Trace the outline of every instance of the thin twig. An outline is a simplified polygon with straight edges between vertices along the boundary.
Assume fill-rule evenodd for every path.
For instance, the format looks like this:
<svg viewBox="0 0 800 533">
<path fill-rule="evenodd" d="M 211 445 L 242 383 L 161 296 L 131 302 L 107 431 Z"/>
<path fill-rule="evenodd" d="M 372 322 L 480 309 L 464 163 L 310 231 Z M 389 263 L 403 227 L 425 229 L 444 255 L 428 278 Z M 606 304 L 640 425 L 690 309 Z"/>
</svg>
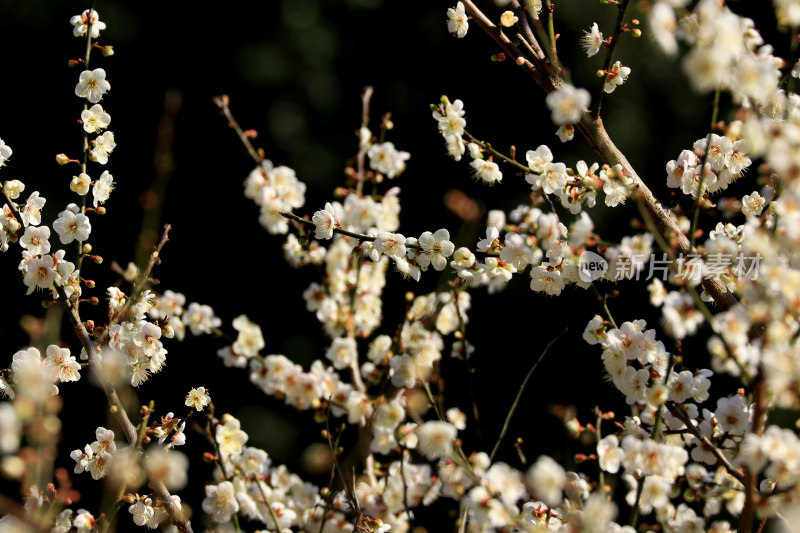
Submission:
<svg viewBox="0 0 800 533">
<path fill-rule="evenodd" d="M 493 460 L 507 432 L 514 414 L 518 407 L 524 391 L 531 377 L 538 366 L 553 345 L 567 330 L 566 328 L 549 342 L 536 360 L 524 379 L 519 389 L 512 405 L 507 415 L 499 437 L 490 455 L 490 461 Z"/>
<path fill-rule="evenodd" d="M 741 472 L 732 465 L 719 448 L 713 445 L 706 436 L 701 433 L 692 423 L 688 416 L 682 410 L 677 404 L 667 404 L 667 409 L 686 426 L 686 429 L 708 449 L 717 459 L 720 464 L 725 468 L 728 473 L 743 485 L 745 485 L 745 478 Z"/>
<path fill-rule="evenodd" d="M 357 156 L 357 180 L 356 191 L 358 196 L 361 197 L 363 190 L 363 185 L 365 178 L 365 160 L 367 143 L 361 142 L 360 133 L 359 131 L 359 150 Z M 374 91 L 372 86 L 366 86 L 362 94 L 362 113 L 361 128 L 368 128 L 369 122 L 369 106 L 372 95 Z"/>
<path fill-rule="evenodd" d="M 230 127 L 236 132 L 238 137 L 245 147 L 250 155 L 259 166 L 262 163 L 264 159 L 253 146 L 249 138 L 244 132 L 234 117 L 229 107 L 229 98 L 227 95 L 223 95 L 212 98 L 213 102 L 218 106 L 228 121 Z"/>
<path fill-rule="evenodd" d="M 601 110 L 602 100 L 605 93 L 604 87 L 607 74 L 612 65 L 613 61 L 614 52 L 618 43 L 623 30 L 624 20 L 625 14 L 630 0 L 623 0 L 618 5 L 618 14 L 614 32 L 610 39 L 604 63 L 603 69 L 605 73 L 601 80 L 601 84 L 599 88 L 598 93 L 595 99 L 596 103 L 592 115 L 593 118 L 599 118 Z"/>
</svg>

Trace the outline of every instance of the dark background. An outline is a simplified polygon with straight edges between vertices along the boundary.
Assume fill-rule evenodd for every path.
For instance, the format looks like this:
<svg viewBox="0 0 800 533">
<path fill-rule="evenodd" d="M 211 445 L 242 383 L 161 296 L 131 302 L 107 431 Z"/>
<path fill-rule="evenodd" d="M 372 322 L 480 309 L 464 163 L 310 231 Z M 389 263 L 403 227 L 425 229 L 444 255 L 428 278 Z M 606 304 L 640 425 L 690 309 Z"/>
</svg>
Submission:
<svg viewBox="0 0 800 533">
<path fill-rule="evenodd" d="M 92 242 L 105 264 L 85 266 L 84 273 L 104 288 L 116 280 L 108 265 L 137 260 L 137 244 L 166 222 L 173 227 L 155 274 L 161 286 L 213 307 L 228 332 L 234 317 L 244 314 L 263 327 L 266 353 L 282 353 L 307 367 L 329 344 L 300 296 L 317 272 L 292 270 L 282 261 L 281 236 L 271 236 L 258 225 L 258 207 L 242 195 L 242 183 L 254 165 L 210 99 L 228 93 L 233 111 L 243 127 L 259 130 L 256 142 L 274 163 L 291 166 L 308 186 L 303 214 L 310 214 L 332 198 L 332 189 L 344 183 L 343 168 L 356 151 L 362 87 L 374 85 L 371 128 L 376 132 L 381 113 L 391 112 L 396 129 L 386 138 L 412 154 L 406 172 L 391 184 L 402 187 L 401 233 L 411 237 L 443 227 L 469 237 L 455 245 L 475 246 L 484 224 L 465 228 L 443 203 L 444 192 L 457 187 L 489 208 L 511 209 L 528 198 L 529 186 L 508 170 L 501 186 L 488 188 L 471 180 L 467 157 L 458 164 L 447 157 L 428 106 L 443 94 L 465 101 L 467 130 L 501 148 L 514 144 L 521 153 L 547 143 L 558 161 L 597 160 L 581 138 L 563 146 L 557 139 L 539 88 L 511 63 L 490 62 L 496 46 L 473 22 L 465 39 L 456 39 L 445 31 L 448 2 L 361 0 L 287 0 L 213 3 L 179 1 L 159 3 L 99 1 L 94 5 L 107 25 L 98 42 L 115 46 L 111 59 L 93 55 L 91 68 L 104 67 L 112 88 L 101 103 L 111 115 L 117 146 L 107 167 L 117 183 L 105 217 L 92 217 Z M 566 442 L 561 423 L 550 412 L 555 405 L 578 405 L 581 419 L 589 422 L 594 405 L 623 412 L 619 394 L 602 379 L 599 350 L 579 340 L 583 327 L 601 308 L 589 292 L 571 287 L 558 299 L 530 292 L 527 275 L 518 276 L 500 296 L 476 289 L 467 337 L 477 346 L 473 391 L 482 415 L 479 433 L 472 422 L 463 434 L 465 449 L 490 451 L 524 375 L 546 344 L 563 328 L 570 328 L 542 363 L 526 392 L 499 458 L 521 467 L 511 444 L 517 436 L 525 437 L 524 452 L 531 461 L 541 452 L 568 459 L 578 449 Z M 83 56 L 83 40 L 72 37 L 69 19 L 89 6 L 75 1 L 0 1 L 0 41 L 4 51 L 0 137 L 15 151 L 1 179 L 18 179 L 47 198 L 43 221 L 49 224 L 74 196 L 67 188 L 73 170 L 56 166 L 55 153 L 78 156 L 83 132 L 76 122 L 83 104 L 73 93 L 80 68 L 68 69 L 67 60 Z M 621 148 L 662 201 L 675 203 L 665 185 L 664 164 L 707 133 L 710 98 L 691 94 L 676 62 L 645 38 L 621 40 L 616 57 L 634 69 L 629 81 L 603 102 L 607 127 Z M 306 473 L 301 456 L 305 446 L 322 440 L 311 414 L 298 414 L 249 384 L 245 370 L 225 369 L 215 353 L 226 341 L 188 336 L 186 342 L 167 341 L 167 368 L 139 389 L 140 401 L 155 399 L 158 414 L 184 415 L 183 399 L 190 386 L 206 385 L 218 410 L 239 416 L 252 445 L 263 448 L 278 462 L 322 485 L 328 480 Z M 609 33 L 617 11 L 611 7 L 582 1 L 559 3 L 560 52 L 576 84 L 596 92 L 603 54 L 586 61 L 576 41 L 594 20 Z M 43 315 L 38 294 L 27 298 L 17 270 L 18 247 L 0 257 L 3 294 L 0 366 L 7 366 L 13 353 L 31 342 L 16 324 L 21 314 Z M 103 400 L 100 392 L 83 382 L 63 385 L 66 418 L 61 457 L 90 441 L 103 416 L 85 406 Z M 383 331 L 391 333 L 401 323 L 404 292 L 434 290 L 438 281 L 431 270 L 418 285 L 389 272 Z M 644 317 L 656 328 L 659 313 L 646 305 L 645 283 L 619 284 L 621 296 L 610 303 L 618 322 Z M 635 206 L 610 210 L 601 205 L 590 212 L 600 234 L 611 242 L 634 233 Z M 463 363 L 445 356 L 442 362 L 449 406 L 458 405 L 469 414 L 467 375 Z M 191 485 L 181 495 L 198 510 L 203 483 L 211 470 L 198 459 L 207 444 L 191 433 L 185 451 L 192 458 Z M 89 475 L 74 479 L 92 509 Z M 154 195 L 164 208 L 144 215 Z M 771 13 L 763 13 L 760 27 L 774 26 Z M 497 18 L 501 11 L 485 1 L 485 10 Z M 66 327 L 62 339 L 79 351 Z M 734 7 L 754 9 L 756 2 L 735 2 Z M 704 366 L 705 356 L 698 352 L 696 366 Z M 94 164 L 92 177 L 105 170 Z"/>
</svg>

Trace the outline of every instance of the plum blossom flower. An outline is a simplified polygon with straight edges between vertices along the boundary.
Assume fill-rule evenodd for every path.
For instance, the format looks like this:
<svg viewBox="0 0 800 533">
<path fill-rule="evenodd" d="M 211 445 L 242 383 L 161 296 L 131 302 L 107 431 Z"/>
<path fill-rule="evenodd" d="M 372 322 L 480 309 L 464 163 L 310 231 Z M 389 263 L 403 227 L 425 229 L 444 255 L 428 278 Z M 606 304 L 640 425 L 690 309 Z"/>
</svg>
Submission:
<svg viewBox="0 0 800 533">
<path fill-rule="evenodd" d="M 76 37 L 81 37 L 86 35 L 90 22 L 91 24 L 91 31 L 90 38 L 95 39 L 99 38 L 100 31 L 106 29 L 106 24 L 99 20 L 99 15 L 97 11 L 93 9 L 90 10 L 85 10 L 81 15 L 77 15 L 70 18 L 70 23 L 73 27 L 73 35 Z"/>
<path fill-rule="evenodd" d="M 185 405 L 191 407 L 197 411 L 203 411 L 204 407 L 210 404 L 211 401 L 210 396 L 204 387 L 200 387 L 196 388 L 192 388 L 186 396 Z"/>
<path fill-rule="evenodd" d="M 225 523 L 230 521 L 232 515 L 240 510 L 233 484 L 229 481 L 224 481 L 216 485 L 207 485 L 205 488 L 206 496 L 202 503 L 202 509 L 211 516 L 216 523 Z"/>
<path fill-rule="evenodd" d="M 54 282 L 60 282 L 61 278 L 56 269 L 56 262 L 52 256 L 47 255 L 42 257 L 34 257 L 25 263 L 23 270 L 24 274 L 23 282 L 28 288 L 27 294 L 31 294 L 35 288 L 52 290 Z"/>
<path fill-rule="evenodd" d="M 329 202 L 327 202 L 324 209 L 316 211 L 312 217 L 312 221 L 315 225 L 315 238 L 318 240 L 327 239 L 331 239 L 337 224 L 335 216 L 335 210 L 333 205 Z"/>
<path fill-rule="evenodd" d="M 391 179 L 402 173 L 406 167 L 406 161 L 411 157 L 408 152 L 397 150 L 392 142 L 386 142 L 379 144 L 375 144 L 370 147 L 367 153 L 370 163 L 371 168 L 386 175 L 387 178 Z"/>
<path fill-rule="evenodd" d="M 143 526 L 152 518 L 155 513 L 151 499 L 145 496 L 144 497 L 136 495 L 136 501 L 129 506 L 129 511 L 133 516 L 134 523 L 139 526 Z"/>
<path fill-rule="evenodd" d="M 747 217 L 755 217 L 760 216 L 766 204 L 766 199 L 762 197 L 757 191 L 745 196 L 742 199 L 742 213 Z"/>
<path fill-rule="evenodd" d="M 551 117 L 553 122 L 559 126 L 567 124 L 574 124 L 580 121 L 582 115 L 585 109 L 589 106 L 591 99 L 590 93 L 586 90 L 581 88 L 576 88 L 570 84 L 564 84 L 563 86 L 547 95 L 546 100 L 546 104 L 551 111 Z"/>
<path fill-rule="evenodd" d="M 612 67 L 607 71 L 605 75 L 604 92 L 611 93 L 620 85 L 624 83 L 631 71 L 630 67 L 623 66 L 620 61 L 616 61 Z"/>
<path fill-rule="evenodd" d="M 592 57 L 598 53 L 603 43 L 603 34 L 599 30 L 597 23 L 595 21 L 589 31 L 585 31 L 584 35 L 581 39 L 581 46 L 587 54 L 588 57 Z"/>
<path fill-rule="evenodd" d="M 106 71 L 100 67 L 91 71 L 87 70 L 82 71 L 79 77 L 79 82 L 75 88 L 75 93 L 77 97 L 85 98 L 92 103 L 98 103 L 102 98 L 104 94 L 110 90 L 110 84 L 106 79 Z"/>
<path fill-rule="evenodd" d="M 47 254 L 50 250 L 50 245 L 49 241 L 50 231 L 49 227 L 45 226 L 29 226 L 25 231 L 19 242 L 21 247 L 34 255 L 42 255 Z"/>
<path fill-rule="evenodd" d="M 89 155 L 92 160 L 103 165 L 107 164 L 109 154 L 115 149 L 116 145 L 113 132 L 107 131 L 95 139 L 92 144 L 92 148 Z"/>
<path fill-rule="evenodd" d="M 108 171 L 104 171 L 94 185 L 92 189 L 93 199 L 93 204 L 95 208 L 106 202 L 114 188 L 115 182 L 113 181 L 113 177 Z"/>
<path fill-rule="evenodd" d="M 467 33 L 469 24 L 468 23 L 468 17 L 465 12 L 465 6 L 460 0 L 454 8 L 449 8 L 447 11 L 448 20 L 447 24 L 448 32 L 459 38 L 463 38 Z"/>
<path fill-rule="evenodd" d="M 506 11 L 502 13 L 500 20 L 502 26 L 510 28 L 519 21 L 518 17 L 511 11 Z"/>
<path fill-rule="evenodd" d="M 81 120 L 83 124 L 84 131 L 88 133 L 95 133 L 108 127 L 111 119 L 110 114 L 104 111 L 102 106 L 100 104 L 96 104 L 88 109 L 81 112 Z"/>
<path fill-rule="evenodd" d="M 418 440 L 417 449 L 430 460 L 449 455 L 451 451 L 457 434 L 457 430 L 455 426 L 447 422 L 437 421 L 430 421 L 417 428 L 416 433 Z"/>
<path fill-rule="evenodd" d="M 66 348 L 61 348 L 56 345 L 49 345 L 46 350 L 46 357 L 42 365 L 52 369 L 60 382 L 78 381 L 80 378 L 80 365 L 76 360 L 74 356 L 70 355 L 70 350 Z"/>
<path fill-rule="evenodd" d="M 330 360 L 335 368 L 340 370 L 348 367 L 353 363 L 357 361 L 357 349 L 355 341 L 352 337 L 341 337 L 333 340 L 333 342 L 326 352 L 326 358 Z"/>
<path fill-rule="evenodd" d="M 418 262 L 422 263 L 423 261 L 430 264 L 438 271 L 442 271 L 447 265 L 447 258 L 452 255 L 455 249 L 453 244 L 449 239 L 449 232 L 445 229 L 440 229 L 433 233 L 427 231 L 422 234 L 419 239 L 419 243 L 424 253 L 418 256 Z M 420 261 L 424 256 L 424 260 Z"/>
<path fill-rule="evenodd" d="M 476 177 L 489 184 L 498 183 L 502 181 L 502 174 L 497 164 L 492 161 L 488 161 L 483 159 L 473 159 L 470 165 L 473 169 L 473 175 Z"/>
<path fill-rule="evenodd" d="M 545 145 L 541 145 L 535 150 L 530 150 L 526 152 L 526 159 L 532 172 L 539 174 L 543 173 L 547 164 L 553 162 L 553 155 L 549 148 Z"/>
<path fill-rule="evenodd" d="M 38 191 L 34 191 L 29 197 L 24 208 L 21 213 L 24 226 L 35 225 L 39 225 L 41 222 L 41 210 L 47 200 L 39 195 Z"/>
<path fill-rule="evenodd" d="M 6 162 L 10 157 L 13 153 L 11 148 L 0 138 L 0 167 L 4 166 Z"/>
<path fill-rule="evenodd" d="M 70 204 L 66 210 L 62 211 L 54 222 L 53 227 L 57 233 L 62 244 L 67 244 L 74 241 L 86 241 L 90 235 L 91 229 L 91 224 L 88 217 L 84 214 L 80 213 L 74 204 Z M 70 209 L 70 205 L 74 207 L 74 210 Z"/>
<path fill-rule="evenodd" d="M 84 197 L 88 192 L 91 186 L 91 179 L 86 173 L 82 173 L 77 176 L 73 177 L 70 183 L 70 190 Z"/>
</svg>

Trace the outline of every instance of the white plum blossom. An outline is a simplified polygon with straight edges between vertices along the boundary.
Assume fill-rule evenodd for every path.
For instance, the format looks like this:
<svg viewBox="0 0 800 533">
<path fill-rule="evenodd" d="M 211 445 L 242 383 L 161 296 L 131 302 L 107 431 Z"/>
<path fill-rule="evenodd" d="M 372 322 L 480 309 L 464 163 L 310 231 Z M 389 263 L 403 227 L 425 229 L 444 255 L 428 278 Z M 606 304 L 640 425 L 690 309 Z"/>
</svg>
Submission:
<svg viewBox="0 0 800 533">
<path fill-rule="evenodd" d="M 397 150 L 391 142 L 386 142 L 379 144 L 375 144 L 370 147 L 367 153 L 370 163 L 372 169 L 382 173 L 389 179 L 395 178 L 405 170 L 406 166 L 406 161 L 411 157 L 408 152 Z"/>
<path fill-rule="evenodd" d="M 81 196 L 85 196 L 88 192 L 91 186 L 91 178 L 85 173 L 81 173 L 78 175 L 73 177 L 70 183 L 70 190 L 80 195 Z"/>
<path fill-rule="evenodd" d="M 230 521 L 232 515 L 240 510 L 233 484 L 229 481 L 224 481 L 216 485 L 206 485 L 205 490 L 206 496 L 202 503 L 202 509 L 211 516 L 216 523 L 221 524 Z"/>
<path fill-rule="evenodd" d="M 323 210 L 319 210 L 315 212 L 312 218 L 312 221 L 315 225 L 315 237 L 317 240 L 330 239 L 333 237 L 334 230 L 337 226 L 334 207 L 329 201 Z"/>
<path fill-rule="evenodd" d="M 108 199 L 115 186 L 115 182 L 113 181 L 113 177 L 108 171 L 104 171 L 94 185 L 92 189 L 93 199 L 93 205 L 96 209 L 101 204 L 105 203 Z"/>
<path fill-rule="evenodd" d="M 456 427 L 451 423 L 439 421 L 429 421 L 419 426 L 415 432 L 418 439 L 417 449 L 430 460 L 447 456 L 451 453 L 457 433 Z"/>
<path fill-rule="evenodd" d="M 81 121 L 83 124 L 84 131 L 88 133 L 95 133 L 108 127 L 111 120 L 111 115 L 105 112 L 101 104 L 96 104 L 88 109 L 81 112 Z"/>
<path fill-rule="evenodd" d="M 26 204 L 21 213 L 22 221 L 25 226 L 41 224 L 41 210 L 47 200 L 40 196 L 38 191 L 34 191 L 28 198 Z"/>
<path fill-rule="evenodd" d="M 757 191 L 756 191 L 748 195 L 745 195 L 742 199 L 742 213 L 747 217 L 756 217 L 760 216 L 766 204 L 766 199 L 760 195 Z"/>
<path fill-rule="evenodd" d="M 76 15 L 70 18 L 70 23 L 73 27 L 73 35 L 76 37 L 81 37 L 86 35 L 86 34 L 91 23 L 91 30 L 90 35 L 91 39 L 96 39 L 99 37 L 100 31 L 106 29 L 106 24 L 99 20 L 99 15 L 97 11 L 93 9 L 89 10 L 85 10 L 81 15 Z"/>
<path fill-rule="evenodd" d="M 610 69 L 605 73 L 604 92 L 608 93 L 612 93 L 617 87 L 625 82 L 631 71 L 630 67 L 623 66 L 620 61 L 616 61 Z"/>
<path fill-rule="evenodd" d="M 107 131 L 97 137 L 92 142 L 92 148 L 89 154 L 91 160 L 103 165 L 107 164 L 110 153 L 116 148 L 116 144 L 113 132 Z"/>
<path fill-rule="evenodd" d="M 60 283 L 61 278 L 56 269 L 57 264 L 55 259 L 49 255 L 41 257 L 34 257 L 26 262 L 23 269 L 24 275 L 23 281 L 28 288 L 27 294 L 31 294 L 36 288 L 53 290 L 53 283 Z"/>
<path fill-rule="evenodd" d="M 209 395 L 204 386 L 196 388 L 192 388 L 187 395 L 185 401 L 185 405 L 194 409 L 199 412 L 203 410 L 206 406 L 210 404 L 211 400 Z"/>
<path fill-rule="evenodd" d="M 447 258 L 451 256 L 455 250 L 454 245 L 449 239 L 450 235 L 447 229 L 439 229 L 435 233 L 425 232 L 419 237 L 419 243 L 423 251 L 417 258 L 420 265 L 423 261 L 429 264 L 437 271 L 442 271 L 447 265 Z"/>
<path fill-rule="evenodd" d="M 468 23 L 468 18 L 465 12 L 465 7 L 463 2 L 459 1 L 454 8 L 448 8 L 447 13 L 448 19 L 447 26 L 448 32 L 459 38 L 463 38 L 467 33 L 469 24 Z"/>
<path fill-rule="evenodd" d="M 492 161 L 481 159 L 474 159 L 470 164 L 473 170 L 473 175 L 486 183 L 491 185 L 502 181 L 502 174 L 497 164 Z"/>
<path fill-rule="evenodd" d="M 76 240 L 82 242 L 88 240 L 92 228 L 89 218 L 84 214 L 80 212 L 74 204 L 70 204 L 66 210 L 62 211 L 53 223 L 53 227 L 58 235 L 62 244 L 68 244 Z M 70 206 L 74 206 L 74 210 L 69 208 Z"/>
<path fill-rule="evenodd" d="M 348 367 L 357 360 L 357 349 L 355 339 L 348 337 L 333 339 L 333 342 L 326 352 L 326 358 L 331 361 L 336 369 L 343 369 Z"/>
<path fill-rule="evenodd" d="M 11 148 L 0 138 L 0 167 L 3 167 L 6 163 L 6 162 L 11 156 L 13 152 Z"/>
<path fill-rule="evenodd" d="M 552 121 L 558 126 L 569 124 L 574 124 L 580 121 L 584 111 L 589 106 L 591 99 L 590 93 L 586 90 L 581 88 L 576 88 L 572 85 L 568 84 L 564 84 L 563 86 L 547 95 L 546 99 L 546 103 L 551 112 Z"/>
<path fill-rule="evenodd" d="M 535 150 L 528 150 L 526 153 L 526 159 L 532 172 L 539 174 L 543 173 L 547 164 L 553 162 L 553 155 L 549 148 L 545 145 L 541 145 Z"/>
<path fill-rule="evenodd" d="M 589 57 L 596 55 L 599 51 L 603 43 L 603 34 L 599 30 L 597 23 L 594 23 L 589 31 L 585 31 L 584 35 L 581 39 L 581 46 Z"/>
<path fill-rule="evenodd" d="M 50 228 L 46 226 L 28 226 L 25 231 L 19 242 L 21 247 L 34 255 L 42 255 L 47 254 L 50 250 L 49 235 L 50 237 Z"/>
<path fill-rule="evenodd" d="M 110 90 L 110 84 L 106 79 L 106 71 L 100 67 L 91 71 L 87 70 L 82 71 L 79 77 L 79 82 L 75 88 L 75 93 L 77 97 L 85 98 L 92 103 L 98 103 L 102 98 L 104 94 Z"/>
</svg>

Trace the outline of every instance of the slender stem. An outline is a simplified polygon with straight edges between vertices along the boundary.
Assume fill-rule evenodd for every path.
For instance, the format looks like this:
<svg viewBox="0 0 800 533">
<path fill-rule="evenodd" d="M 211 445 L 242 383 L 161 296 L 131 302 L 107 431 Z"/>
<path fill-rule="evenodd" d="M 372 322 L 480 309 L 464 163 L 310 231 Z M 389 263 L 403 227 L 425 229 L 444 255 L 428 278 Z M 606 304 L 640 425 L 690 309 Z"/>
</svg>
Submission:
<svg viewBox="0 0 800 533">
<path fill-rule="evenodd" d="M 218 106 L 228 121 L 229 125 L 236 133 L 242 143 L 257 165 L 261 165 L 264 159 L 253 146 L 249 138 L 244 132 L 234 117 L 229 107 L 229 99 L 227 95 L 223 95 L 212 98 L 213 102 Z"/>
<path fill-rule="evenodd" d="M 554 6 L 550 0 L 545 0 L 545 9 L 547 12 L 547 29 L 549 42 L 550 56 L 550 60 L 554 68 L 560 72 L 560 68 L 557 51 L 556 37 L 554 27 Z"/>
<path fill-rule="evenodd" d="M 139 296 L 150 279 L 150 276 L 154 267 L 160 260 L 160 254 L 162 249 L 168 240 L 168 235 L 171 228 L 171 224 L 166 224 L 160 240 L 155 249 L 151 254 L 147 265 L 134 286 L 132 293 L 120 311 L 115 315 L 113 320 L 109 323 L 109 327 L 112 325 L 126 320 L 128 312 Z"/>
<path fill-rule="evenodd" d="M 613 35 L 611 36 L 607 50 L 603 69 L 605 73 L 601 79 L 601 83 L 598 90 L 595 100 L 596 103 L 592 112 L 592 117 L 596 119 L 600 117 L 602 102 L 605 91 L 604 89 L 606 73 L 611 69 L 613 62 L 613 56 L 623 30 L 625 14 L 630 0 L 622 0 L 622 2 L 617 4 L 618 8 L 618 14 Z"/>
<path fill-rule="evenodd" d="M 601 295 L 598 290 L 594 283 L 592 283 L 591 286 L 594 293 L 598 300 L 600 301 L 607 319 L 613 328 L 618 329 L 618 327 L 612 316 L 607 304 L 607 298 Z"/>
<path fill-rule="evenodd" d="M 697 230 L 699 223 L 699 217 L 703 201 L 703 197 L 705 190 L 705 166 L 711 146 L 711 133 L 707 137 L 707 146 L 700 165 L 700 181 L 698 185 L 698 195 L 694 210 L 692 224 L 690 232 L 690 247 L 694 249 Z M 713 130 L 716 124 L 718 115 L 721 89 L 717 87 L 714 97 L 711 120 L 710 129 Z"/>
<path fill-rule="evenodd" d="M 272 520 L 276 528 L 276 533 L 279 533 L 282 529 L 280 526 L 279 521 L 274 509 L 272 507 L 267 496 L 264 491 L 259 479 L 255 479 L 254 481 L 261 495 L 264 500 L 265 504 L 269 511 Z"/>
<path fill-rule="evenodd" d="M 497 453 L 504 438 L 509 428 L 512 419 L 518 407 L 525 389 L 535 370 L 553 345 L 560 337 L 566 333 L 567 329 L 565 329 L 557 335 L 549 342 L 531 367 L 524 379 L 520 387 L 509 411 L 506 417 L 498 439 L 494 446 L 490 456 L 490 461 L 492 461 Z"/>
<path fill-rule="evenodd" d="M 517 25 L 522 35 L 519 35 L 520 38 L 524 38 L 526 41 L 526 47 L 530 47 L 529 51 L 532 55 L 534 62 L 540 62 L 545 59 L 545 55 L 534 34 L 530 26 L 524 9 L 518 0 L 511 0 L 510 5 L 518 19 Z"/>
<path fill-rule="evenodd" d="M 92 46 L 92 19 L 95 13 L 94 8 L 94 1 L 92 1 L 89 11 L 86 35 L 86 43 L 84 59 L 84 71 L 88 71 L 89 69 Z M 89 133 L 83 128 L 83 135 L 81 165 L 81 172 L 86 174 L 89 154 Z M 77 253 L 75 265 L 75 270 L 80 272 L 84 256 L 83 251 L 84 241 L 76 240 L 77 248 Z M 81 195 L 81 213 L 85 215 L 86 209 L 86 195 Z M 84 100 L 83 107 L 83 111 L 87 111 L 89 108 L 88 100 Z M 79 305 L 79 301 L 75 301 L 76 310 Z"/>
<path fill-rule="evenodd" d="M 643 486 L 647 477 L 646 475 L 641 477 L 638 481 L 636 495 L 630 519 L 629 524 L 632 528 L 636 529 L 638 523 L 640 508 L 641 497 L 643 492 Z"/>
<path fill-rule="evenodd" d="M 598 444 L 601 442 L 602 438 L 601 424 L 603 419 L 602 415 L 602 411 L 596 405 L 595 410 L 597 416 L 595 426 L 596 439 Z M 598 484 L 601 491 L 605 493 L 605 484 L 604 471 L 601 467 L 598 470 Z"/>
<path fill-rule="evenodd" d="M 357 181 L 356 192 L 359 197 L 362 197 L 363 185 L 365 178 L 365 159 L 367 148 L 367 143 L 359 141 L 359 150 L 357 156 Z M 369 123 L 369 104 L 374 91 L 372 86 L 366 86 L 362 94 L 362 115 L 361 128 L 367 128 Z M 360 131 L 359 136 L 360 139 Z"/>
<path fill-rule="evenodd" d="M 511 165 L 520 170 L 527 173 L 531 173 L 532 171 L 529 167 L 518 162 L 517 161 L 493 148 L 491 144 L 487 142 L 478 139 L 468 132 L 463 132 L 469 137 L 471 141 L 478 145 L 482 148 L 490 152 L 492 155 L 501 159 L 508 164 Z"/>
</svg>

